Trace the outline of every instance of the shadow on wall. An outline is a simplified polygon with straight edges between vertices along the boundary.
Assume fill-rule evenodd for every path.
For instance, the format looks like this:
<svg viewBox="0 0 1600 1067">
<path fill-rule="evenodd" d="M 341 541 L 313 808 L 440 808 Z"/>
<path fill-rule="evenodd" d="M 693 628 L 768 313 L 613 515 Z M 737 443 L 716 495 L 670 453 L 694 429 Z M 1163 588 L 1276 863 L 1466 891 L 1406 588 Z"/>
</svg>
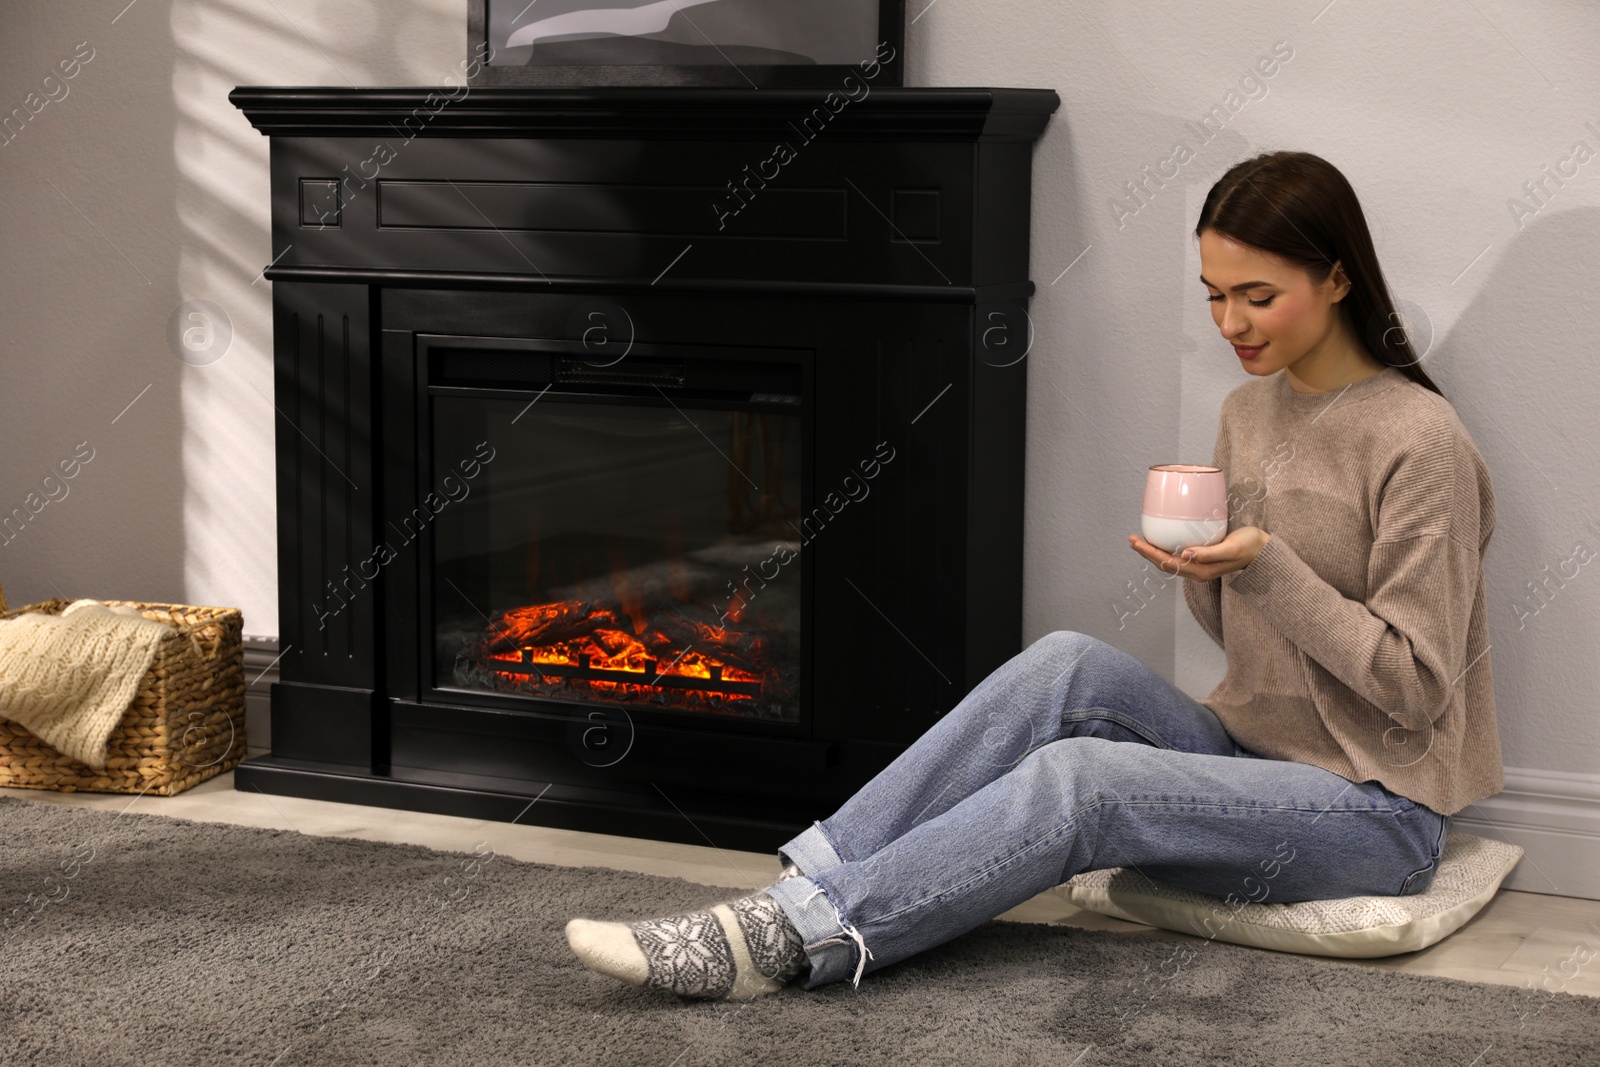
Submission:
<svg viewBox="0 0 1600 1067">
<path fill-rule="evenodd" d="M 1422 363 L 1456 409 L 1489 466 L 1496 496 L 1497 523 L 1485 560 L 1492 665 L 1507 765 L 1591 773 L 1600 759 L 1593 723 L 1600 671 L 1595 635 L 1600 632 L 1600 469 L 1593 460 L 1600 452 L 1600 384 L 1593 357 L 1600 316 L 1593 299 L 1594 278 L 1600 277 L 1600 208 L 1578 207 L 1529 222 L 1495 260 L 1492 274 Z"/>
<path fill-rule="evenodd" d="M 0 430 L 5 446 L 0 471 L 0 576 L 12 608 L 52 597 L 177 601 L 184 591 L 181 377 L 186 369 L 166 342 L 169 319 L 176 306 L 179 250 L 171 192 L 176 178 L 169 142 L 176 117 L 169 81 L 174 56 L 166 0 L 146 0 L 117 21 L 80 3 L 32 6 L 23 32 L 0 34 L 0 108 L 14 121 L 0 155 L 0 232 L 4 232 L 4 388 L 0 390 Z M 93 53 L 68 80 L 60 63 Z M 19 124 L 14 107 L 32 116 Z"/>
<path fill-rule="evenodd" d="M 1118 162 L 1090 169 L 1082 161 L 1071 119 L 1048 128 L 1035 159 L 1036 237 L 1030 270 L 1039 289 L 1031 308 L 1038 333 L 1029 369 L 1030 419 L 1024 635 L 1032 637 L 1063 626 L 1093 634 L 1149 664 L 1166 665 L 1183 656 L 1185 680 L 1202 676 L 1216 665 L 1191 660 L 1173 623 L 1182 588 L 1128 548 L 1127 535 L 1138 531 L 1147 466 L 1178 459 L 1210 462 L 1222 397 L 1247 378 L 1217 334 L 1204 304 L 1193 227 L 1206 192 L 1230 166 L 1263 150 L 1230 125 L 1197 137 L 1186 114 L 1133 110 L 1112 130 L 1095 130 L 1094 158 Z M 1068 501 L 1093 501 L 1094 507 L 1069 507 Z M 1177 163 L 1176 141 L 1188 150 Z"/>
<path fill-rule="evenodd" d="M 182 105 L 172 134 L 181 180 L 175 191 L 183 243 L 180 278 L 185 300 L 207 299 L 221 309 L 233 331 L 231 348 L 210 364 L 186 368 L 183 382 L 185 518 L 190 540 L 185 564 L 188 588 L 202 603 L 237 605 L 244 613 L 246 635 L 279 636 L 275 445 L 280 440 L 325 452 L 329 479 L 350 479 L 348 458 L 301 417 L 291 421 L 295 397 L 278 395 L 274 378 L 273 284 L 260 275 L 272 260 L 293 264 L 304 252 L 294 231 L 274 245 L 270 223 L 269 143 L 227 99 L 240 85 L 420 86 L 457 90 L 467 54 L 465 8 L 458 0 L 416 0 L 396 6 L 365 0 L 266 4 L 245 0 L 173 0 L 170 33 L 179 46 L 169 95 Z M 403 125 L 380 151 L 375 140 L 348 138 L 328 165 L 329 176 L 344 176 L 353 212 L 375 211 L 374 168 L 396 151 L 403 160 L 419 148 L 406 142 L 418 130 Z M 528 269 L 528 260 L 506 245 L 507 269 Z M 292 563 L 303 547 L 297 539 L 283 547 Z"/>
</svg>

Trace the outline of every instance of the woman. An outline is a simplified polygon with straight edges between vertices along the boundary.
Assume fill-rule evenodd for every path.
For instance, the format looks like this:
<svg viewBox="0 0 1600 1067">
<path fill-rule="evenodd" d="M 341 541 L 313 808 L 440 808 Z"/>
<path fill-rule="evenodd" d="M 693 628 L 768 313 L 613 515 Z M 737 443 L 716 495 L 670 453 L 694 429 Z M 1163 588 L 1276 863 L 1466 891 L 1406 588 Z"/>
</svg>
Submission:
<svg viewBox="0 0 1600 1067">
<path fill-rule="evenodd" d="M 1229 479 L 1230 531 L 1220 543 L 1171 554 L 1130 535 L 1131 550 L 1185 578 L 1185 598 L 1201 627 L 1226 651 L 1227 675 L 1205 700 L 1194 700 L 1130 655 L 1080 632 L 1050 632 L 1001 666 L 838 810 L 780 847 L 784 874 L 766 890 L 689 915 L 630 923 L 571 920 L 568 943 L 589 967 L 632 983 L 692 997 L 747 999 L 799 979 L 806 989 L 866 973 L 942 943 L 1085 870 L 1131 865 L 1149 877 L 1221 897 L 1276 902 L 1421 892 L 1431 884 L 1454 812 L 1503 788 L 1485 619 L 1482 556 L 1494 524 L 1493 492 L 1484 462 L 1450 405 L 1420 367 L 1395 314 L 1357 198 L 1342 174 L 1316 155 L 1279 151 L 1236 164 L 1210 190 L 1195 230 L 1211 316 L 1251 377 L 1224 399 L 1214 459 Z"/>
</svg>

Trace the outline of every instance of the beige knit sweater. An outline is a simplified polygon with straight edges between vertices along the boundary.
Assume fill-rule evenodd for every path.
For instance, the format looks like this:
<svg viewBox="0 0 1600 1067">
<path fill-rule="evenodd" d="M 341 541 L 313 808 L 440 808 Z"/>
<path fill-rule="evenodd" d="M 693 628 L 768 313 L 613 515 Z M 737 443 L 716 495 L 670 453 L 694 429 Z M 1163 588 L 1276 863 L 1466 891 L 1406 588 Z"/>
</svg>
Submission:
<svg viewBox="0 0 1600 1067">
<path fill-rule="evenodd" d="M 1238 385 L 1224 400 L 1213 462 L 1227 472 L 1231 529 L 1253 525 L 1273 535 L 1249 566 L 1208 582 L 1184 581 L 1185 599 L 1201 627 L 1226 651 L 1227 675 L 1202 702 L 1242 746 L 1260 755 L 1316 765 L 1356 782 L 1371 781 L 1445 815 L 1502 790 L 1504 781 L 1491 675 L 1482 558 L 1495 523 L 1494 495 L 1485 463 L 1454 410 L 1444 399 L 1390 367 L 1338 391 L 1296 393 L 1283 371 Z"/>
</svg>

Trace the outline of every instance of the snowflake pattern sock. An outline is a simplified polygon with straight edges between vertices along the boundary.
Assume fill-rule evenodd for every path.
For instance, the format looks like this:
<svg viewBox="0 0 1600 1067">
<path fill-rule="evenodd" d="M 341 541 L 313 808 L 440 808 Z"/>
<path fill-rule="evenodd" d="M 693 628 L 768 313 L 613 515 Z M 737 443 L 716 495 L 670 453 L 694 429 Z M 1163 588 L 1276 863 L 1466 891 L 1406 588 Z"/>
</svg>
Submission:
<svg viewBox="0 0 1600 1067">
<path fill-rule="evenodd" d="M 781 872 L 776 880 L 777 882 L 781 882 L 791 878 L 799 876 L 802 872 L 793 862 L 783 864 Z"/>
<path fill-rule="evenodd" d="M 684 915 L 632 923 L 572 919 L 565 927 L 570 947 L 589 968 L 636 986 L 667 991 L 689 998 L 744 1000 L 775 991 L 800 973 L 806 961 L 802 939 L 775 900 L 763 892 Z"/>
</svg>

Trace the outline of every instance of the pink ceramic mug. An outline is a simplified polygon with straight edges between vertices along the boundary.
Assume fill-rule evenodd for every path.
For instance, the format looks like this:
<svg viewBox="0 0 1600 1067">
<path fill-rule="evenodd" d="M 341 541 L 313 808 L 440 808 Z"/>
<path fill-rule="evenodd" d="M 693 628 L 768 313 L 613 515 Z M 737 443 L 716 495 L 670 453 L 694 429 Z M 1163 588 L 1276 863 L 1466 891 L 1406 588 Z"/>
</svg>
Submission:
<svg viewBox="0 0 1600 1067">
<path fill-rule="evenodd" d="M 1214 466 L 1184 464 L 1161 464 L 1149 467 L 1142 509 L 1142 534 L 1146 541 L 1173 554 L 1188 546 L 1207 546 L 1220 542 L 1228 532 L 1227 492 L 1224 471 Z"/>
</svg>

